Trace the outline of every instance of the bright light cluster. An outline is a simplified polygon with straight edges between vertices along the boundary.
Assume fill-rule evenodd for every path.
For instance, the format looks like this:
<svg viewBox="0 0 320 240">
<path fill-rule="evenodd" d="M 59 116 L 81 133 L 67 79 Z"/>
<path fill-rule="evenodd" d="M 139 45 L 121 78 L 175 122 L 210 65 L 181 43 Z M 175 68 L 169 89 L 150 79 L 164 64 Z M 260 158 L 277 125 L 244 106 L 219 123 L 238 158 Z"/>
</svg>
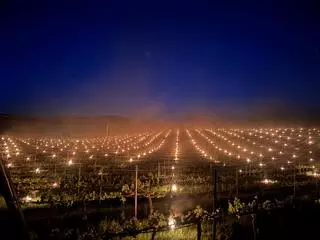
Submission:
<svg viewBox="0 0 320 240">
<path fill-rule="evenodd" d="M 99 137 L 21 137 L 2 135 L 0 141 L 0 151 L 6 167 L 13 173 L 23 174 L 40 179 L 48 175 L 51 180 L 46 179 L 46 184 L 51 188 L 57 188 L 61 185 L 59 178 L 65 174 L 77 174 L 91 171 L 95 174 L 99 174 L 99 169 L 110 162 L 116 165 L 115 169 L 126 169 L 134 164 L 155 163 L 161 170 L 172 175 L 170 186 L 172 192 L 178 191 L 177 178 L 183 165 L 198 161 L 219 164 L 226 166 L 239 165 L 239 173 L 243 174 L 252 168 L 259 171 L 263 171 L 273 168 L 284 174 L 289 173 L 298 164 L 306 165 L 311 168 L 310 176 L 319 177 L 318 168 L 318 162 L 320 154 L 319 146 L 320 140 L 320 130 L 316 128 L 228 128 L 184 129 L 180 128 L 175 130 L 147 131 L 140 133 L 117 136 Z M 262 184 L 270 184 L 275 182 L 269 179 L 263 179 Z M 186 157 L 185 153 L 190 154 L 190 158 Z M 181 159 L 185 161 L 176 161 Z M 29 196 L 33 196 L 30 192 Z"/>
<path fill-rule="evenodd" d="M 213 159 L 214 159 L 212 155 L 211 155 L 206 151 L 205 151 L 204 147 L 203 149 L 199 143 L 198 145 L 198 143 L 192 135 L 190 130 L 189 132 L 188 128 L 186 131 L 189 138 L 192 144 L 197 151 L 203 158 L 212 160 Z"/>
<path fill-rule="evenodd" d="M 318 129 L 293 129 L 289 128 L 285 129 L 279 128 L 275 129 L 271 128 L 261 129 L 223 129 L 205 129 L 203 130 L 197 129 L 186 132 L 191 139 L 191 141 L 197 151 L 201 156 L 209 159 L 214 156 L 219 156 L 215 159 L 222 159 L 234 162 L 235 159 L 261 167 L 265 167 L 269 165 L 269 162 L 282 162 L 286 159 L 289 165 L 292 161 L 315 162 L 315 157 L 313 153 L 316 151 L 316 143 L 319 142 L 319 138 L 320 134 Z"/>
<path fill-rule="evenodd" d="M 179 138 L 180 132 L 179 128 L 176 132 L 176 136 L 175 147 L 175 155 L 174 153 L 175 158 L 173 159 L 178 160 L 179 158 Z"/>
</svg>

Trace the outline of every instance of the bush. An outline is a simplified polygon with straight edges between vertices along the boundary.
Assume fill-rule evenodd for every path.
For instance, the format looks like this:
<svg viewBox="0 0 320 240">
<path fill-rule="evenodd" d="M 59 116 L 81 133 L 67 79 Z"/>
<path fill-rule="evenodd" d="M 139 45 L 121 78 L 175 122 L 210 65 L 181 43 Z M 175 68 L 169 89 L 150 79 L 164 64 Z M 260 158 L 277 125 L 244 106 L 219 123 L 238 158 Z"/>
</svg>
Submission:
<svg viewBox="0 0 320 240">
<path fill-rule="evenodd" d="M 99 224 L 99 231 L 102 235 L 107 234 L 115 234 L 119 233 L 123 231 L 123 229 L 120 224 L 116 221 L 115 220 L 111 220 L 105 219 L 106 220 L 102 220 Z"/>
<path fill-rule="evenodd" d="M 5 208 L 7 208 L 7 205 L 5 200 L 3 196 L 0 195 L 0 209 Z"/>
</svg>

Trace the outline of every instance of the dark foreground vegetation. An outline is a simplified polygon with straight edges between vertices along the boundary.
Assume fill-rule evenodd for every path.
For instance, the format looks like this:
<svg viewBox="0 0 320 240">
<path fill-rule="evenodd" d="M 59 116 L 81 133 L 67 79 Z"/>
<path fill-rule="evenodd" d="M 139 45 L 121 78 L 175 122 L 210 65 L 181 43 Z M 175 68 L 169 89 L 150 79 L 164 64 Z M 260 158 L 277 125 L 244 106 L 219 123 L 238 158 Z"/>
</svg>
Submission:
<svg viewBox="0 0 320 240">
<path fill-rule="evenodd" d="M 212 233 L 213 219 L 215 219 L 217 226 L 217 239 L 300 239 L 317 239 L 318 229 L 320 223 L 317 219 L 320 213 L 320 201 L 305 197 L 294 200 L 291 196 L 281 201 L 275 199 L 262 201 L 257 196 L 251 201 L 245 203 L 236 198 L 228 203 L 226 207 L 219 208 L 214 214 L 198 206 L 192 210 L 176 216 L 173 212 L 163 213 L 154 210 L 148 217 L 141 219 L 118 217 L 113 216 L 109 214 L 107 209 L 101 209 L 97 212 L 84 211 L 76 210 L 71 207 L 57 218 L 46 215 L 45 219 L 34 217 L 43 214 L 48 207 L 43 208 L 25 209 L 24 212 L 32 239 L 106 239 L 212 239 Z M 14 239 L 15 234 L 14 227 L 11 222 L 9 213 L 4 208 L 1 212 L 1 222 L 3 239 Z"/>
</svg>

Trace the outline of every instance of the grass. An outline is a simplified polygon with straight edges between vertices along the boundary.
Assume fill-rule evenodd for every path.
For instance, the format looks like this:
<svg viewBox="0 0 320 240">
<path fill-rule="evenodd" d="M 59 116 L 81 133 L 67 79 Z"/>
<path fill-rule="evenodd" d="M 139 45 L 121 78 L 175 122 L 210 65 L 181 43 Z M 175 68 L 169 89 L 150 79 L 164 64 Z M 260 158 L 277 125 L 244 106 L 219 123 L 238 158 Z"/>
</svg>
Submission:
<svg viewBox="0 0 320 240">
<path fill-rule="evenodd" d="M 162 231 L 158 231 L 156 234 L 155 239 L 160 240 L 169 240 L 173 239 L 178 240 L 192 240 L 197 239 L 197 230 L 196 225 L 190 225 L 192 226 L 183 227 L 170 230 Z M 142 233 L 136 236 L 136 238 L 132 237 L 124 237 L 123 240 L 134 240 L 132 239 L 139 240 L 150 240 L 152 236 L 152 232 L 147 232 L 149 233 Z M 203 240 L 207 240 L 211 239 L 211 232 L 207 231 L 204 231 L 207 229 L 208 231 L 207 227 L 203 226 L 203 229 L 201 239 Z"/>
</svg>

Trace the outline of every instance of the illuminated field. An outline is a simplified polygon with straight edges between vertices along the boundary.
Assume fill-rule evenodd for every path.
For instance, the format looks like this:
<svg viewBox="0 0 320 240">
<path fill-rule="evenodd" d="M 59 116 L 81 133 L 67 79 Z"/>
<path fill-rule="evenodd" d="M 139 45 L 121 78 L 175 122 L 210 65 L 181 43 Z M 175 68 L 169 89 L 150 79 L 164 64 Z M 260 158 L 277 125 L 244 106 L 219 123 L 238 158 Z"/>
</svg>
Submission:
<svg viewBox="0 0 320 240">
<path fill-rule="evenodd" d="M 123 192 L 123 185 L 132 186 L 135 172 L 135 166 L 138 165 L 139 180 L 153 190 L 153 196 L 160 195 L 184 193 L 193 194 L 211 192 L 211 170 L 216 167 L 221 176 L 221 192 L 234 193 L 236 171 L 239 176 L 237 188 L 243 188 L 245 184 L 261 184 L 268 185 L 274 183 L 288 185 L 292 184 L 292 173 L 302 176 L 299 181 L 306 184 L 318 176 L 318 161 L 320 154 L 320 130 L 315 128 L 285 128 L 243 129 L 181 129 L 168 129 L 158 132 L 148 132 L 132 135 L 92 138 L 24 138 L 9 136 L 1 136 L 1 150 L 5 163 L 18 190 L 19 197 L 25 201 L 48 200 L 48 193 L 53 193 L 55 201 L 61 201 L 64 194 L 71 195 L 75 201 L 80 199 L 95 200 L 103 200 L 119 196 L 119 192 L 127 197 L 131 197 L 131 191 Z M 145 194 L 145 190 L 141 188 L 140 194 Z"/>
</svg>

